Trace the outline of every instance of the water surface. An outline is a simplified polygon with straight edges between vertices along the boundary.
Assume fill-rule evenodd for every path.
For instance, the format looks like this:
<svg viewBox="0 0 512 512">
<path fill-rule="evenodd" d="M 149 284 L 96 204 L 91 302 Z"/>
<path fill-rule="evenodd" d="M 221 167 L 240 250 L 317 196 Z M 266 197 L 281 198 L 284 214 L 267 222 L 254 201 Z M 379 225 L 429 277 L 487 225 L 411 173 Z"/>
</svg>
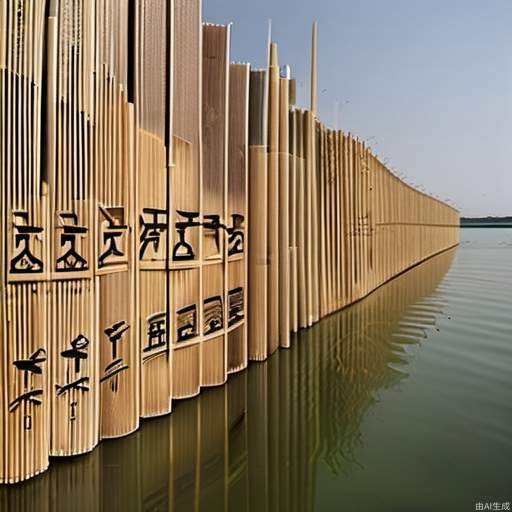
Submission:
<svg viewBox="0 0 512 512">
<path fill-rule="evenodd" d="M 143 422 L 142 429 L 125 439 L 104 442 L 90 455 L 53 461 L 48 472 L 24 484 L 0 489 L 0 510 L 91 511 L 288 511 L 473 511 L 480 502 L 512 503 L 512 229 L 461 229 L 461 247 L 442 254 L 409 271 L 350 308 L 329 317 L 297 336 L 291 350 L 281 350 L 264 363 L 252 363 L 247 371 L 230 378 L 228 385 L 204 391 L 198 398 L 176 403 L 171 416 Z"/>
</svg>

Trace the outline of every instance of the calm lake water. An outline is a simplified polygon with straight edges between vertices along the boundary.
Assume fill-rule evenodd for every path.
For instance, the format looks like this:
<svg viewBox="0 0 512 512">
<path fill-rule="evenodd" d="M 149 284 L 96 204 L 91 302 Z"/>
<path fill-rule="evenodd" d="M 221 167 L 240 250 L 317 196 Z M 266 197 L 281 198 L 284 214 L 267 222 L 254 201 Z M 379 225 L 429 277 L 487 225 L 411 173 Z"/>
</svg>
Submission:
<svg viewBox="0 0 512 512">
<path fill-rule="evenodd" d="M 91 511 L 291 511 L 408 511 L 474 511 L 479 503 L 512 503 L 512 229 L 462 229 L 460 247 L 436 257 L 397 278 L 357 304 L 300 333 L 291 350 L 281 350 L 264 363 L 251 364 L 248 371 L 231 378 L 226 386 L 204 391 L 199 397 L 177 403 L 171 416 L 143 422 L 142 429 L 125 439 L 103 442 L 91 455 L 53 461 L 48 472 L 25 484 L 0 489 L 0 510 Z"/>
</svg>

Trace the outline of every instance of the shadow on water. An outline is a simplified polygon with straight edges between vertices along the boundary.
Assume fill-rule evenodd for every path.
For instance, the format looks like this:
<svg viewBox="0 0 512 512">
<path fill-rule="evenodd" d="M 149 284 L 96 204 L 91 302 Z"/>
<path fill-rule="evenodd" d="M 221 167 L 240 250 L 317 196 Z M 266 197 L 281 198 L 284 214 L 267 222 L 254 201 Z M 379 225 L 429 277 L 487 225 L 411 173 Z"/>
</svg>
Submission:
<svg viewBox="0 0 512 512">
<path fill-rule="evenodd" d="M 437 256 L 382 287 L 364 300 L 323 320 L 312 328 L 298 333 L 291 350 L 281 350 L 264 363 L 253 363 L 246 372 L 231 377 L 225 386 L 206 390 L 197 398 L 176 403 L 173 413 L 169 416 L 144 422 L 140 430 L 127 438 L 103 442 L 89 455 L 53 461 L 48 472 L 27 483 L 0 489 L 0 510 L 91 511 L 102 510 L 112 512 L 134 510 L 157 511 L 219 510 L 240 511 L 308 511 L 314 509 L 317 464 L 321 459 L 338 474 L 357 462 L 356 451 L 361 442 L 361 423 L 367 412 L 378 399 L 379 392 L 407 378 L 408 348 L 423 341 L 429 329 L 435 329 L 436 318 L 444 304 L 436 298 L 436 288 L 452 264 L 454 250 Z"/>
</svg>

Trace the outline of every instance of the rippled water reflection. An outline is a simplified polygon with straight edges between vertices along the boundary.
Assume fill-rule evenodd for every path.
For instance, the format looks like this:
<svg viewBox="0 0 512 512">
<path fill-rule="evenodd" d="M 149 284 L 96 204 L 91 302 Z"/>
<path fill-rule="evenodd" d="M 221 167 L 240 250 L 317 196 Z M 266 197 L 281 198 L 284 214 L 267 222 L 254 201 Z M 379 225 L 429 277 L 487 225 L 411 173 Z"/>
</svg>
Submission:
<svg viewBox="0 0 512 512">
<path fill-rule="evenodd" d="M 0 510 L 126 511 L 130 510 L 165 511 L 211 510 L 216 511 L 413 511 L 474 510 L 478 501 L 512 502 L 512 266 L 512 229 L 468 229 L 462 231 L 461 247 L 436 257 L 392 281 L 361 302 L 300 333 L 291 350 L 281 350 L 265 363 L 252 364 L 247 372 L 231 378 L 226 386 L 205 391 L 196 399 L 179 402 L 171 416 L 144 422 L 140 431 L 124 439 L 102 443 L 91 455 L 53 462 L 47 473 L 23 485 L 0 489 Z"/>
</svg>

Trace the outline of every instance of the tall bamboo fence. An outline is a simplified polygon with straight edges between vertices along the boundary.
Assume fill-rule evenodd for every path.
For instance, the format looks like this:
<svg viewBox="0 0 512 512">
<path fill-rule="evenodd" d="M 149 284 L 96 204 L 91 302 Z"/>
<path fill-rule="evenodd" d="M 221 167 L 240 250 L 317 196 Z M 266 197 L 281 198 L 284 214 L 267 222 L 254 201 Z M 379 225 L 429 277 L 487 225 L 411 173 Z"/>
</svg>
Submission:
<svg viewBox="0 0 512 512">
<path fill-rule="evenodd" d="M 316 116 L 316 25 L 313 31 L 311 105 L 308 111 L 295 106 L 295 83 L 288 68 L 279 66 L 277 45 L 269 41 L 267 69 L 255 70 L 248 64 L 230 64 L 230 25 L 202 24 L 200 0 L 0 0 L 0 483 L 16 483 L 46 470 L 51 456 L 75 455 L 92 450 L 101 439 L 127 435 L 139 427 L 140 418 L 170 413 L 173 399 L 195 396 L 203 387 L 224 384 L 229 374 L 245 369 L 249 360 L 264 360 L 279 347 L 290 347 L 291 334 L 360 299 L 405 270 L 458 243 L 458 211 L 402 182 L 360 141 L 350 134 L 328 129 Z"/>
</svg>

